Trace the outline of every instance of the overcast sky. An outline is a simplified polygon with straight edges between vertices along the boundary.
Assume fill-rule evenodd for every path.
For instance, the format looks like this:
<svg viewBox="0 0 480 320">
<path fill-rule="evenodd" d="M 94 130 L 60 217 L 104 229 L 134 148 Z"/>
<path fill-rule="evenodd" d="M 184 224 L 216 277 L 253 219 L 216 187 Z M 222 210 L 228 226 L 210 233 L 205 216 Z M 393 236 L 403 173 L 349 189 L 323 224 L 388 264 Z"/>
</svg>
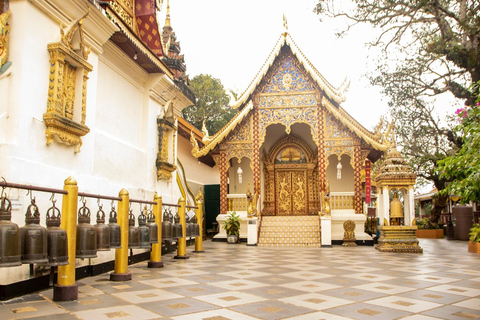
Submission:
<svg viewBox="0 0 480 320">
<path fill-rule="evenodd" d="M 170 0 L 171 24 L 181 45 L 190 79 L 199 74 L 209 74 L 219 79 L 227 89 L 232 89 L 240 93 L 244 91 L 260 69 L 283 31 L 283 14 L 287 19 L 289 32 L 300 49 L 319 71 L 334 87 L 338 87 L 347 76 L 351 83 L 350 88 L 346 95 L 347 99 L 341 106 L 370 131 L 377 124 L 380 116 L 388 113 L 387 100 L 382 97 L 378 88 L 372 88 L 364 75 L 370 69 L 375 67 L 372 60 L 375 55 L 374 50 L 367 50 L 363 43 L 372 38 L 372 31 L 366 27 L 355 28 L 347 37 L 340 39 L 335 38 L 334 32 L 342 27 L 341 21 L 335 20 L 319 21 L 318 16 L 313 13 L 315 1 L 311 0 L 203 0 Z M 166 4 L 165 0 L 161 13 L 160 30 L 163 26 Z"/>
</svg>

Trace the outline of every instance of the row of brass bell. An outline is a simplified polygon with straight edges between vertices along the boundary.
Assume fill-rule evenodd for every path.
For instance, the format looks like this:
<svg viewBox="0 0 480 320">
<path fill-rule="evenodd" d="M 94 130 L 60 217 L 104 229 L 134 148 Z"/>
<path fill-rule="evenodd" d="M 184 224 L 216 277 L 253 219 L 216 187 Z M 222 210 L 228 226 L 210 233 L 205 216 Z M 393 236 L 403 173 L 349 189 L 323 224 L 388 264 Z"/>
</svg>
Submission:
<svg viewBox="0 0 480 320">
<path fill-rule="evenodd" d="M 97 213 L 96 225 L 92 226 L 90 223 L 90 211 L 86 206 L 86 202 L 84 202 L 78 213 L 78 218 L 76 244 L 76 257 L 81 259 L 97 257 L 97 251 L 107 251 L 111 249 L 117 249 L 121 248 L 121 229 L 117 222 L 117 214 L 113 205 L 110 212 L 109 221 L 109 225 L 105 225 L 106 217 L 101 205 Z"/>
<path fill-rule="evenodd" d="M 155 244 L 159 242 L 158 239 L 158 226 L 155 221 L 155 216 L 152 211 L 149 212 L 148 213 L 146 207 L 143 212 L 139 215 L 138 220 L 138 227 L 135 226 L 135 217 L 130 209 L 129 220 L 129 248 L 142 248 L 147 249 L 151 248 L 151 244 Z"/>
<path fill-rule="evenodd" d="M 60 213 L 59 209 L 55 207 L 55 200 L 53 206 L 47 211 L 46 220 L 47 228 L 40 225 L 40 215 L 38 207 L 33 198 L 27 209 L 25 222 L 25 226 L 19 228 L 17 224 L 11 222 L 11 213 L 12 209 L 10 200 L 3 196 L 0 200 L 0 267 L 7 267 L 18 266 L 22 264 L 35 264 L 33 263 L 46 264 L 51 266 L 68 265 L 68 245 L 66 231 L 60 228 Z"/>
<path fill-rule="evenodd" d="M 179 238 L 183 238 L 183 229 L 180 223 L 180 217 L 177 212 L 174 219 L 174 217 L 170 209 L 169 210 L 165 209 L 164 212 L 162 226 L 162 241 L 175 241 Z"/>
<path fill-rule="evenodd" d="M 200 235 L 199 230 L 199 226 L 197 222 L 197 218 L 194 214 L 192 217 L 193 218 L 188 219 L 186 223 L 186 234 L 187 238 L 195 237 L 199 237 Z"/>
</svg>

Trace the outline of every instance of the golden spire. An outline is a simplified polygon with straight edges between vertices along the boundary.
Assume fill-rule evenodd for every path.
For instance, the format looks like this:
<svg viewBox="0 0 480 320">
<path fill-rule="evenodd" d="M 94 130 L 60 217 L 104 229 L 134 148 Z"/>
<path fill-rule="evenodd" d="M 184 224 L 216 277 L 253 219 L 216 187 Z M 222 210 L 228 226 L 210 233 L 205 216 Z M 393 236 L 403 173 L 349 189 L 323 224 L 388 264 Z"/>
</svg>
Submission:
<svg viewBox="0 0 480 320">
<path fill-rule="evenodd" d="M 167 0 L 167 10 L 165 23 L 165 27 L 171 27 L 170 20 L 170 11 L 169 0 Z"/>
<path fill-rule="evenodd" d="M 285 38 L 288 33 L 288 27 L 287 20 L 285 16 L 285 14 L 283 14 L 283 24 L 284 32 L 282 33 Z"/>
</svg>

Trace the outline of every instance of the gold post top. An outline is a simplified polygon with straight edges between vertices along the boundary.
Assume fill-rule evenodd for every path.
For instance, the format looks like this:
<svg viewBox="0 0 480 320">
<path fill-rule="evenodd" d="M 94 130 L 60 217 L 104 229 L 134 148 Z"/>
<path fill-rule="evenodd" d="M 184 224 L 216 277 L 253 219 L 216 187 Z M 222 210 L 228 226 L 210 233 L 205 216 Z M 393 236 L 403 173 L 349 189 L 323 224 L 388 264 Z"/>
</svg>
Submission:
<svg viewBox="0 0 480 320">
<path fill-rule="evenodd" d="M 167 0 L 167 10 L 165 23 L 165 27 L 171 27 L 170 18 L 170 11 L 169 0 Z"/>
<path fill-rule="evenodd" d="M 119 195 L 120 197 L 125 196 L 129 196 L 129 192 L 124 188 L 119 192 Z"/>
<path fill-rule="evenodd" d="M 67 178 L 64 183 L 66 185 L 77 185 L 77 181 L 71 176 Z"/>
</svg>

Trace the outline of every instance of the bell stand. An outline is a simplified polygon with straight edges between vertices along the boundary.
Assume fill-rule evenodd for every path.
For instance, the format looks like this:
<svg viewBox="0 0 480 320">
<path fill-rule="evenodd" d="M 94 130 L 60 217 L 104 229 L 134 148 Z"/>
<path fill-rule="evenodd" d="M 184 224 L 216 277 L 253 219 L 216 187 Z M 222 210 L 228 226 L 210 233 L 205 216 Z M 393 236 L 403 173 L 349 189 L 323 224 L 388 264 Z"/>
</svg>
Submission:
<svg viewBox="0 0 480 320">
<path fill-rule="evenodd" d="M 60 189 L 42 187 L 30 185 L 11 183 L 7 182 L 2 176 L 3 181 L 0 181 L 0 187 L 2 187 L 2 197 L 4 188 L 28 190 L 27 195 L 31 194 L 29 195 L 32 201 L 32 191 L 36 191 L 48 193 L 52 193 L 52 196 L 50 198 L 51 201 L 56 201 L 54 198 L 55 194 L 59 194 L 68 195 L 68 191 Z M 50 275 L 49 284 L 52 285 L 54 284 L 54 279 L 55 271 L 57 267 L 51 265 L 50 271 Z M 29 271 L 30 277 L 34 277 L 34 264 L 30 263 L 29 266 Z"/>
</svg>

